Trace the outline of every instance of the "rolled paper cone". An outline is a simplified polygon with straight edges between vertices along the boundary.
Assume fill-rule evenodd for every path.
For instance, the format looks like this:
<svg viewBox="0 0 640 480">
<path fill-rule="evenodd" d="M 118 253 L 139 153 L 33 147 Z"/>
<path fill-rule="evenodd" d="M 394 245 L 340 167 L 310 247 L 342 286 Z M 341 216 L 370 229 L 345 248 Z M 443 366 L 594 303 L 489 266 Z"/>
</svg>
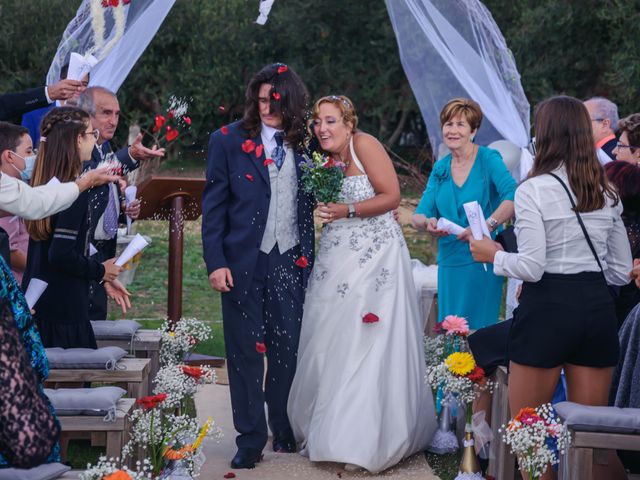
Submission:
<svg viewBox="0 0 640 480">
<path fill-rule="evenodd" d="M 440 217 L 437 222 L 437 229 L 445 231 L 452 235 L 458 235 L 462 233 L 465 229 L 459 225 L 443 217 Z"/>
<path fill-rule="evenodd" d="M 25 293 L 25 299 L 27 302 L 29 309 L 32 309 L 48 286 L 48 283 L 36 278 L 32 278 L 29 283 L 29 284 Z"/>
<path fill-rule="evenodd" d="M 92 55 L 83 56 L 73 51 L 70 56 L 67 77 L 67 79 L 79 81 L 90 72 L 93 67 L 97 64 L 98 60 Z"/>
<path fill-rule="evenodd" d="M 47 183 L 46 185 L 57 185 L 61 183 L 57 177 L 55 176 L 53 176 Z"/>
<path fill-rule="evenodd" d="M 481 207 L 476 200 L 463 204 L 463 205 L 471 230 L 473 236 L 475 240 L 482 240 L 485 234 L 490 238 L 490 233 L 486 225 L 486 221 Z M 483 262 L 483 266 L 486 272 L 488 267 Z"/>
<path fill-rule="evenodd" d="M 137 187 L 132 185 L 125 188 L 125 200 L 127 207 L 136 199 L 137 191 Z M 131 232 L 132 219 L 128 215 L 126 218 L 127 231 L 128 236 Z"/>
<path fill-rule="evenodd" d="M 148 246 L 148 242 L 138 233 L 131 241 L 127 246 L 115 263 L 116 265 L 121 267 L 134 257 L 137 253 L 141 252 L 144 248 Z"/>
</svg>

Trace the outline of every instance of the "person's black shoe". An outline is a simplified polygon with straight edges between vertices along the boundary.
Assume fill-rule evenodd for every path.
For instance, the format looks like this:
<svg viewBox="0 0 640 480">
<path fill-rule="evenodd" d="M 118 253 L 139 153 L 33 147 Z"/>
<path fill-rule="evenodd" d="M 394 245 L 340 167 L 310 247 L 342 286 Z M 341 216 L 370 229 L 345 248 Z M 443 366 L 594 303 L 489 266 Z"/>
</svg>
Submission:
<svg viewBox="0 0 640 480">
<path fill-rule="evenodd" d="M 240 448 L 234 457 L 231 462 L 231 468 L 236 469 L 251 469 L 255 468 L 255 464 L 259 463 L 262 458 L 262 453 L 257 450 L 246 448 Z"/>
<path fill-rule="evenodd" d="M 273 442 L 273 451 L 277 453 L 296 453 L 297 451 L 296 443 L 293 437 L 277 437 L 279 438 L 274 437 Z"/>
</svg>

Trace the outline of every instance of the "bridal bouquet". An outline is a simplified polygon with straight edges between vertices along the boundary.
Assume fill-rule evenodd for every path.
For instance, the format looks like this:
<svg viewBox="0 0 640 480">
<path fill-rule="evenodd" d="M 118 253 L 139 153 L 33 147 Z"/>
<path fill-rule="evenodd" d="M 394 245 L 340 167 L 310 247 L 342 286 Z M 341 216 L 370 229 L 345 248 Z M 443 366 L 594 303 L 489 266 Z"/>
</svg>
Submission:
<svg viewBox="0 0 640 480">
<path fill-rule="evenodd" d="M 311 153 L 311 157 L 305 155 L 305 161 L 300 164 L 302 175 L 301 181 L 305 192 L 314 196 L 317 201 L 322 203 L 339 202 L 344 176 L 344 163 L 335 161 L 332 157 L 316 152 Z"/>
<path fill-rule="evenodd" d="M 545 472 L 549 464 L 553 466 L 559 464 L 559 457 L 570 442 L 570 438 L 566 428 L 561 422 L 551 404 L 545 404 L 537 408 L 523 408 L 507 425 L 502 427 L 504 442 L 511 447 L 511 452 L 517 456 L 520 468 L 528 473 L 528 477 L 532 480 L 538 480 Z"/>
</svg>

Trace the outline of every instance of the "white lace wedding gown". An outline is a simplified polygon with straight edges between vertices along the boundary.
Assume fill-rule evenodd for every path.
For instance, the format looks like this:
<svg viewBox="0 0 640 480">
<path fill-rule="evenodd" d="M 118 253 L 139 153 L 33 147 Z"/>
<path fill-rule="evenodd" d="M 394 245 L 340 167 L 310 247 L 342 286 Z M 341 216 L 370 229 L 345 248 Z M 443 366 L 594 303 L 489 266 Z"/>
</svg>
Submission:
<svg viewBox="0 0 640 480">
<path fill-rule="evenodd" d="M 288 402 L 289 419 L 302 454 L 314 461 L 328 461 L 354 464 L 372 472 L 385 470 L 413 453 L 426 449 L 436 428 L 432 395 L 426 384 L 422 326 L 411 270 L 410 258 L 400 226 L 391 212 L 372 218 L 341 219 L 325 226 L 322 231 L 319 249 L 306 295 L 296 371 Z M 375 193 L 366 175 L 345 177 L 341 194 L 343 203 L 359 202 L 373 197 Z M 363 324 L 363 317 L 369 313 L 377 315 L 379 322 Z M 351 146 L 353 162 L 364 171 Z"/>
</svg>

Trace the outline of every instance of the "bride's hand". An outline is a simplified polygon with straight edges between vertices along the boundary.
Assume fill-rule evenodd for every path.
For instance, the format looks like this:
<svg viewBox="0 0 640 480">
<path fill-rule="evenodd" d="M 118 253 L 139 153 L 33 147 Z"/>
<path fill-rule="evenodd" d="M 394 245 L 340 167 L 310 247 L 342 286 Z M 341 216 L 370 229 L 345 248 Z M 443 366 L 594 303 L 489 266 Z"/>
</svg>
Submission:
<svg viewBox="0 0 640 480">
<path fill-rule="evenodd" d="M 348 207 L 346 204 L 334 203 L 318 203 L 317 214 L 320 219 L 321 223 L 326 224 L 330 223 L 335 220 L 342 218 L 346 218 L 348 214 Z"/>
</svg>

